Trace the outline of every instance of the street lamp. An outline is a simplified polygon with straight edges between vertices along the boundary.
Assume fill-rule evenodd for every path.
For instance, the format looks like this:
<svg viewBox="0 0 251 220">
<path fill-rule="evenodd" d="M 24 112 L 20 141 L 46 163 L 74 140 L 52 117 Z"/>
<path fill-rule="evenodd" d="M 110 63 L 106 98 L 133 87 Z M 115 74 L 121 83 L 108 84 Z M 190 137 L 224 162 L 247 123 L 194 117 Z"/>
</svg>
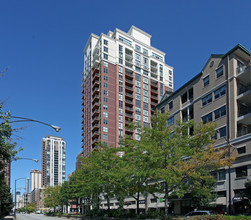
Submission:
<svg viewBox="0 0 251 220">
<path fill-rule="evenodd" d="M 57 132 L 59 132 L 61 129 L 61 127 L 53 125 L 40 121 L 24 117 L 15 116 L 11 116 L 11 118 L 15 118 L 20 120 L 10 121 L 10 123 L 19 122 L 24 122 L 26 121 L 35 122 L 46 125 L 52 128 Z"/>
<path fill-rule="evenodd" d="M 14 215 L 16 218 L 16 188 L 17 190 L 16 186 L 16 182 L 21 179 L 27 179 L 23 177 L 20 178 L 16 179 L 15 180 L 15 204 L 14 208 L 15 206 L 14 211 Z M 37 163 L 39 160 L 38 159 L 24 158 L 14 158 L 15 162 L 17 160 L 23 159 L 27 160 L 31 160 Z"/>
</svg>

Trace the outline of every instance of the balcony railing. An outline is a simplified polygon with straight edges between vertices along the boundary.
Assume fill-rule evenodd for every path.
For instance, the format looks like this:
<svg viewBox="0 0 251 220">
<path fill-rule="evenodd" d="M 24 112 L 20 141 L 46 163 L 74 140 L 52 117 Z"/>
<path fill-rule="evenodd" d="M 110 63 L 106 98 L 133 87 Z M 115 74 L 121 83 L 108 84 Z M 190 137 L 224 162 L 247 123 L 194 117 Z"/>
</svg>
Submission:
<svg viewBox="0 0 251 220">
<path fill-rule="evenodd" d="M 133 87 L 129 86 L 125 86 L 126 89 L 133 90 Z"/>
<path fill-rule="evenodd" d="M 125 81 L 130 83 L 133 84 L 133 80 L 126 79 Z"/>
<path fill-rule="evenodd" d="M 240 107 L 239 110 L 239 116 L 238 114 L 239 117 L 247 114 L 251 113 L 251 106 L 246 106 L 248 107 Z"/>
<path fill-rule="evenodd" d="M 125 116 L 131 118 L 133 118 L 133 115 L 131 114 L 125 113 Z"/>
<path fill-rule="evenodd" d="M 133 111 L 133 108 L 126 106 L 125 109 L 131 111 Z"/>
<path fill-rule="evenodd" d="M 237 137 L 244 136 L 242 135 L 250 134 L 251 132 L 251 127 L 248 127 L 237 131 Z"/>
<path fill-rule="evenodd" d="M 125 98 L 125 102 L 128 103 L 133 104 L 133 101 L 126 99 Z"/>
<path fill-rule="evenodd" d="M 251 90 L 251 84 L 245 86 L 244 85 L 240 85 L 239 89 L 238 94 L 239 95 L 249 90 Z"/>
<path fill-rule="evenodd" d="M 126 92 L 125 95 L 133 98 L 133 94 L 129 93 Z"/>
</svg>

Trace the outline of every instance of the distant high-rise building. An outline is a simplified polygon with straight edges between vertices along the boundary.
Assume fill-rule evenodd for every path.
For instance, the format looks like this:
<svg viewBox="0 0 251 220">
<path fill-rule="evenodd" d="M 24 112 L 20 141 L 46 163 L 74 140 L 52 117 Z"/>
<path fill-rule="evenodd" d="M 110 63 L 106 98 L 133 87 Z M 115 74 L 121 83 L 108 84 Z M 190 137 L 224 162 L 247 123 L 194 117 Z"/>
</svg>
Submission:
<svg viewBox="0 0 251 220">
<path fill-rule="evenodd" d="M 30 193 L 30 179 L 28 178 L 26 178 L 26 185 L 25 189 L 27 193 Z"/>
<path fill-rule="evenodd" d="M 31 170 L 30 173 L 30 180 L 31 186 L 30 191 L 27 191 L 27 179 L 29 180 L 27 177 L 26 182 L 26 192 L 28 192 L 28 193 L 33 191 L 33 190 L 37 188 L 41 188 L 42 186 L 42 174 L 41 170 Z"/>
<path fill-rule="evenodd" d="M 82 128 L 83 156 L 87 157 L 89 152 L 93 150 L 99 141 L 118 148 L 120 139 L 125 135 L 130 135 L 138 141 L 140 137 L 139 132 L 134 132 L 126 127 L 130 121 L 135 122 L 140 122 L 145 126 L 150 125 L 152 108 L 158 104 L 166 91 L 173 92 L 173 68 L 165 63 L 165 53 L 155 48 L 151 44 L 151 36 L 133 25 L 127 33 L 119 29 L 100 35 L 91 34 L 84 49 L 84 66 L 82 83 L 83 93 L 82 109 L 83 113 Z M 122 155 L 121 151 L 118 155 Z"/>
<path fill-rule="evenodd" d="M 65 154 L 66 144 L 61 137 L 52 136 L 47 134 L 46 138 L 43 138 L 42 143 L 42 185 L 45 186 L 52 186 L 61 185 L 65 180 L 66 159 Z"/>
</svg>

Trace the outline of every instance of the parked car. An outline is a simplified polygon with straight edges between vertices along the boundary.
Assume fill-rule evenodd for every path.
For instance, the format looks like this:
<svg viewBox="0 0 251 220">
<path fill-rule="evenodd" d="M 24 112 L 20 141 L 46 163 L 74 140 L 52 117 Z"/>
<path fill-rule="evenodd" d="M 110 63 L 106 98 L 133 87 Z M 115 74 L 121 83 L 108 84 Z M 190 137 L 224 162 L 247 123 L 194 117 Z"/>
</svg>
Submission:
<svg viewBox="0 0 251 220">
<path fill-rule="evenodd" d="M 203 215 L 216 215 L 217 213 L 212 211 L 206 210 L 199 210 L 195 211 L 192 211 L 186 214 L 184 217 L 189 217 Z"/>
<path fill-rule="evenodd" d="M 34 213 L 39 214 L 41 214 L 41 212 L 42 211 L 38 210 Z"/>
</svg>

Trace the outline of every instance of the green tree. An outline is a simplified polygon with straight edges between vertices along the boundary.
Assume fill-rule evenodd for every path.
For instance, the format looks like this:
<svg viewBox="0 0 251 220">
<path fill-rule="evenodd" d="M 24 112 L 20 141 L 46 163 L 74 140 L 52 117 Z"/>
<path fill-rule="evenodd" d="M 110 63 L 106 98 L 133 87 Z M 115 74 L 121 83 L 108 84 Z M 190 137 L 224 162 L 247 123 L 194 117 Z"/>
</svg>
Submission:
<svg viewBox="0 0 251 220">
<path fill-rule="evenodd" d="M 0 216 L 2 215 L 4 216 L 9 214 L 13 206 L 12 199 L 10 191 L 10 187 L 6 185 L 6 183 L 4 180 L 2 184 L 1 182 L 0 190 L 1 200 L 1 211 Z M 1 181 L 4 179 L 0 180 Z"/>
<path fill-rule="evenodd" d="M 146 127 L 141 130 L 141 139 L 136 143 L 126 136 L 124 141 L 126 154 L 133 154 L 132 160 L 128 159 L 128 169 L 133 168 L 129 170 L 130 178 L 129 190 L 133 190 L 138 183 L 138 191 L 146 190 L 151 193 L 155 192 L 164 193 L 165 207 L 165 214 L 168 214 L 168 203 L 170 199 L 175 196 L 181 197 L 188 193 L 198 193 L 203 191 L 198 191 L 196 187 L 203 181 L 214 181 L 211 175 L 211 171 L 215 170 L 220 167 L 225 166 L 229 160 L 223 159 L 226 149 L 216 151 L 213 146 L 214 141 L 213 137 L 215 133 L 215 125 L 210 123 L 196 125 L 192 120 L 184 123 L 177 122 L 172 128 L 167 123 L 168 113 L 163 114 L 157 113 L 152 118 L 152 126 Z M 209 189 L 202 195 L 206 197 L 204 201 L 210 196 L 211 184 Z M 193 132 L 191 136 L 188 131 Z M 133 166 L 129 165 L 132 161 Z M 130 150 L 128 153 L 128 145 Z M 193 184 L 190 184 L 192 180 Z"/>
<path fill-rule="evenodd" d="M 35 212 L 36 210 L 36 204 L 34 203 L 31 203 L 27 204 L 25 208 L 28 213 Z"/>
<path fill-rule="evenodd" d="M 61 186 L 56 186 L 54 187 L 50 186 L 45 189 L 45 197 L 44 202 L 45 200 L 45 206 L 49 208 L 53 208 L 55 213 L 55 211 L 56 207 L 60 205 L 60 194 Z"/>
</svg>

